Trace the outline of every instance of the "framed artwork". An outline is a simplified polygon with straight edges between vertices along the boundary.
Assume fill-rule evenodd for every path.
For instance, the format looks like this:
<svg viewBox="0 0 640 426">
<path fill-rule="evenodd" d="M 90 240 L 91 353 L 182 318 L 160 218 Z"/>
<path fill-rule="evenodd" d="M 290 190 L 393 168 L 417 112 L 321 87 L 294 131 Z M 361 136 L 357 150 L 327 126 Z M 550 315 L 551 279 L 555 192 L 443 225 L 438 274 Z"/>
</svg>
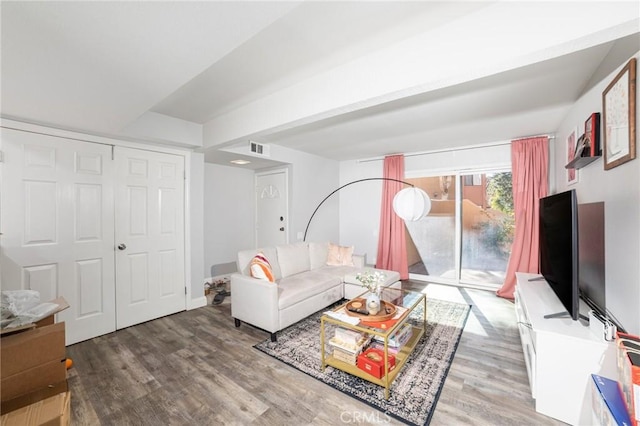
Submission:
<svg viewBox="0 0 640 426">
<path fill-rule="evenodd" d="M 600 140 L 600 113 L 592 113 L 589 117 L 585 122 L 585 146 L 589 146 L 589 150 L 588 154 L 592 157 L 601 155 Z"/>
<path fill-rule="evenodd" d="M 636 129 L 635 125 L 636 111 L 636 59 L 632 58 L 622 69 L 604 91 L 602 96 L 603 106 L 603 141 L 604 169 L 608 170 L 635 159 L 636 139 Z"/>
<path fill-rule="evenodd" d="M 578 136 L 578 130 L 576 127 L 568 136 L 566 142 L 567 163 L 571 162 L 574 157 L 577 144 Z M 567 184 L 569 185 L 574 184 L 578 182 L 578 169 L 570 168 L 566 169 L 567 177 Z"/>
</svg>

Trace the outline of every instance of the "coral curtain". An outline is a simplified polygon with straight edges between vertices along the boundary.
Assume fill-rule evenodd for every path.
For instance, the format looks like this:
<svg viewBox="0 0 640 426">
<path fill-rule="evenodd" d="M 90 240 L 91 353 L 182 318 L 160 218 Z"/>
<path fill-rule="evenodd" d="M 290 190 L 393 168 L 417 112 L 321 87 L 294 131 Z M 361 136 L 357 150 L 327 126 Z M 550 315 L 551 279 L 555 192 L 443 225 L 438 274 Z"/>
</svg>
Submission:
<svg viewBox="0 0 640 426">
<path fill-rule="evenodd" d="M 497 292 L 498 296 L 513 300 L 516 282 L 516 271 L 520 272 L 539 273 L 539 243 L 538 239 L 539 225 L 538 215 L 539 209 L 539 199 L 547 195 L 548 179 L 548 137 L 535 137 L 512 141 L 511 149 L 512 165 L 512 178 L 515 220 L 515 235 L 503 285 Z"/>
<path fill-rule="evenodd" d="M 378 246 L 376 268 L 397 271 L 400 275 L 400 279 L 404 280 L 409 278 L 407 259 L 406 242 L 404 221 L 393 212 L 393 198 L 403 187 L 403 183 L 393 181 L 383 180 L 383 187 Z M 388 178 L 402 180 L 404 179 L 404 155 L 385 156 L 384 163 L 384 168 L 383 177 Z"/>
</svg>

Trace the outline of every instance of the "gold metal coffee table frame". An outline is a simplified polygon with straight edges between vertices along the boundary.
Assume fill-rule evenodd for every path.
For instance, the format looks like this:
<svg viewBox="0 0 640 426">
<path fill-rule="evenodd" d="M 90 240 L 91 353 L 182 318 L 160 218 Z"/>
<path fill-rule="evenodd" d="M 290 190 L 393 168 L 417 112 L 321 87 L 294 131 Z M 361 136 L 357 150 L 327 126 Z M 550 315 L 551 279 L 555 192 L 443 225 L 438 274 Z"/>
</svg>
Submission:
<svg viewBox="0 0 640 426">
<path fill-rule="evenodd" d="M 389 399 L 391 385 L 424 334 L 426 329 L 426 322 L 427 310 L 425 294 L 411 291 L 393 288 L 385 288 L 382 292 L 381 299 L 391 301 L 396 305 L 407 309 L 399 318 L 397 322 L 389 329 L 385 330 L 368 326 L 361 323 L 354 325 L 341 321 L 326 314 L 321 315 L 320 339 L 321 343 L 321 367 L 323 372 L 328 365 L 385 388 L 385 399 Z M 325 323 L 333 324 L 340 327 L 365 333 L 383 338 L 384 344 L 384 375 L 379 379 L 355 366 L 337 359 L 325 351 Z M 396 360 L 395 368 L 389 373 L 388 360 L 389 354 L 388 350 L 389 338 L 406 323 L 410 315 L 421 303 L 423 307 L 423 315 L 422 328 L 412 324 L 412 335 L 410 339 L 395 356 Z M 346 302 L 333 310 L 335 312 L 345 311 Z M 366 292 L 356 298 L 365 298 L 370 293 Z"/>
</svg>

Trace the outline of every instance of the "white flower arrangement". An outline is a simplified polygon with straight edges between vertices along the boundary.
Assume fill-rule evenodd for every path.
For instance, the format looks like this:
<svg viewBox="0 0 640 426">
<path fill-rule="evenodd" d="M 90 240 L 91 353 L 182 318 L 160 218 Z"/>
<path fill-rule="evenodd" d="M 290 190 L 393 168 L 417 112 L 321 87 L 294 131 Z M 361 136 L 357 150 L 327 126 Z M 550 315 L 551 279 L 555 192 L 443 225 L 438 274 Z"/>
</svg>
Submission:
<svg viewBox="0 0 640 426">
<path fill-rule="evenodd" d="M 384 282 L 386 278 L 386 274 L 382 272 L 378 271 L 367 271 L 356 274 L 356 280 L 360 281 L 362 286 L 367 288 L 371 293 L 378 294 L 381 286 Z"/>
</svg>

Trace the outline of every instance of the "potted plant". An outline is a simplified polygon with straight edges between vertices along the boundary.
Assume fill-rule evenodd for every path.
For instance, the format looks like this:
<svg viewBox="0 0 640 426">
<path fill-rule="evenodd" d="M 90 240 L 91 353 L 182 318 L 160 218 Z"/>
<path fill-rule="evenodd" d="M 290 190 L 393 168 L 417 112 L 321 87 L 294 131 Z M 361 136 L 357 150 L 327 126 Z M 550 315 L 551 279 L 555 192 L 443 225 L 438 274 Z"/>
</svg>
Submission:
<svg viewBox="0 0 640 426">
<path fill-rule="evenodd" d="M 382 285 L 386 279 L 386 275 L 380 271 L 371 271 L 369 270 L 356 274 L 356 279 L 360 282 L 362 286 L 367 288 L 370 294 L 367 296 L 366 303 L 367 309 L 370 315 L 374 315 L 378 313 L 381 308 L 380 294 L 382 289 Z"/>
</svg>

